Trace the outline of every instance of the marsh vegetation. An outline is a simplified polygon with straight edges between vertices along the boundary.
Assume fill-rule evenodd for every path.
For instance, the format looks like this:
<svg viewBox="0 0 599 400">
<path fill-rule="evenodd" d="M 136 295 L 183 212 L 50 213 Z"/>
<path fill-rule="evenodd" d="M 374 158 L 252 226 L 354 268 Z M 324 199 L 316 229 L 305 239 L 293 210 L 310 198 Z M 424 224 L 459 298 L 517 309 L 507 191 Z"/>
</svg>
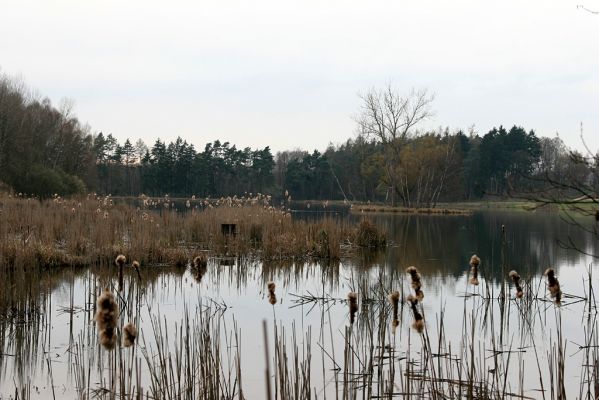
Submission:
<svg viewBox="0 0 599 400">
<path fill-rule="evenodd" d="M 381 215 L 364 224 L 362 236 L 379 238 L 372 232 L 386 232 L 386 245 L 381 252 L 364 251 L 358 244 L 359 217 L 316 218 L 311 222 L 259 204 L 199 206 L 182 204 L 152 205 L 155 199 L 136 199 L 147 205 L 112 203 L 110 198 L 92 198 L 79 201 L 58 199 L 41 202 L 24 199 L 5 199 L 1 219 L 12 222 L 18 209 L 23 223 L 2 224 L 3 246 L 8 237 L 27 250 L 3 261 L 0 271 L 0 392 L 3 398 L 135 398 L 188 399 L 435 398 L 595 398 L 598 386 L 597 319 L 592 258 L 555 245 L 564 234 L 591 253 L 598 246 L 590 233 L 573 229 L 555 214 L 529 214 L 486 211 L 467 215 Z M 307 243 L 318 243 L 318 231 L 334 227 L 338 233 L 326 233 L 340 252 L 306 256 Z M 53 244 L 55 251 L 78 261 L 42 263 L 30 243 Z M 293 230 L 293 237 L 303 237 L 301 246 L 281 245 L 279 252 L 264 249 L 265 244 L 286 233 L 282 227 Z M 222 234 L 219 209 L 238 217 L 236 236 Z M 252 242 L 256 231 L 240 228 L 265 220 L 274 225 L 263 228 L 260 246 Z M 104 245 L 74 254 L 77 237 Z M 122 275 L 116 257 L 123 253 Z M 36 218 L 45 218 L 46 224 L 35 224 Z"/>
</svg>

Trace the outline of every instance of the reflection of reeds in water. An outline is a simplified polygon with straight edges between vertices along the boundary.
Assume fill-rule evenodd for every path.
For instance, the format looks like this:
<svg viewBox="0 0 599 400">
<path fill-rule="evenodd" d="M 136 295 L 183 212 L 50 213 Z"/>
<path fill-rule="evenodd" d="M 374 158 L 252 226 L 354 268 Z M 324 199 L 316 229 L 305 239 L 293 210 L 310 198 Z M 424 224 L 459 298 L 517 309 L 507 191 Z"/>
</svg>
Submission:
<svg viewBox="0 0 599 400">
<path fill-rule="evenodd" d="M 114 296 L 107 288 L 97 299 L 97 310 L 95 318 L 99 334 L 100 342 L 106 349 L 110 350 L 115 347 L 117 339 L 117 335 L 116 331 L 119 314 L 118 306 Z"/>
<path fill-rule="evenodd" d="M 551 296 L 554 300 L 557 305 L 561 305 L 562 293 L 561 288 L 558 280 L 555 275 L 555 272 L 553 268 L 548 268 L 544 274 L 547 278 L 547 285 Z"/>
<path fill-rule="evenodd" d="M 357 313 L 358 309 L 358 294 L 355 292 L 349 292 L 347 296 L 348 304 L 349 306 L 350 324 L 353 324 L 355 320 L 355 314 Z"/>
<path fill-rule="evenodd" d="M 411 279 L 411 285 L 414 290 L 415 294 L 415 297 L 420 301 L 422 301 L 424 296 L 422 289 L 422 287 L 421 276 L 416 267 L 412 266 L 411 266 L 406 269 L 406 272 L 410 275 Z"/>
<path fill-rule="evenodd" d="M 392 307 L 392 320 L 391 324 L 393 332 L 394 334 L 396 329 L 399 324 L 398 312 L 400 295 L 399 291 L 394 291 L 389 294 L 388 299 Z"/>
<path fill-rule="evenodd" d="M 193 275 L 195 280 L 199 283 L 200 283 L 207 269 L 207 256 L 204 254 L 199 254 L 201 255 L 196 256 L 193 261 Z"/>
<path fill-rule="evenodd" d="M 475 286 L 479 284 L 478 275 L 478 271 L 480 263 L 480 259 L 476 254 L 471 257 L 470 261 L 471 271 L 471 276 L 470 281 L 469 279 L 470 284 L 475 285 Z"/>
<path fill-rule="evenodd" d="M 267 283 L 268 295 L 268 300 L 271 305 L 275 305 L 277 302 L 275 291 L 276 286 L 274 282 L 271 281 Z"/>
<path fill-rule="evenodd" d="M 137 337 L 137 329 L 134 324 L 131 322 L 124 326 L 123 331 L 123 343 L 124 347 L 129 347 L 134 345 Z"/>
<path fill-rule="evenodd" d="M 523 290 L 520 283 L 521 278 L 517 271 L 513 270 L 509 272 L 509 276 L 512 280 L 516 288 L 516 297 L 518 298 L 522 298 L 523 296 Z"/>
</svg>

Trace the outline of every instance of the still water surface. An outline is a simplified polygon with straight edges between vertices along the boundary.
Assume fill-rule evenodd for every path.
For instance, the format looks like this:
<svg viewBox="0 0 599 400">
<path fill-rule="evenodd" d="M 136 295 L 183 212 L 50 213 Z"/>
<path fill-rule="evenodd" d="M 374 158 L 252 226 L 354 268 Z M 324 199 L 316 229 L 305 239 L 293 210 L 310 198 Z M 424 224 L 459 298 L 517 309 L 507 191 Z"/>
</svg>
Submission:
<svg viewBox="0 0 599 400">
<path fill-rule="evenodd" d="M 141 282 L 133 272 L 126 276 L 124 320 L 137 322 L 141 338 L 134 349 L 121 349 L 122 354 L 139 362 L 134 383 L 142 383 L 149 395 L 152 382 L 149 364 L 158 360 L 158 336 L 165 338 L 167 350 L 177 352 L 177 341 L 198 332 L 177 332 L 187 318 L 203 323 L 206 314 L 218 322 L 224 371 L 235 370 L 235 354 L 239 348 L 243 395 L 248 399 L 265 398 L 265 353 L 262 320 L 268 321 L 272 373 L 274 327 L 291 348 L 294 331 L 300 359 L 307 359 L 308 343 L 311 350 L 310 392 L 312 397 L 340 397 L 344 390 L 334 383 L 344 379 L 335 369 L 344 367 L 344 349 L 349 327 L 347 292 L 357 291 L 361 305 L 353 327 L 356 348 L 365 349 L 364 343 L 380 344 L 378 324 L 391 324 L 386 294 L 399 289 L 403 300 L 410 292 L 410 281 L 404 271 L 410 264 L 418 267 L 422 275 L 427 339 L 433 354 L 454 354 L 443 359 L 445 370 L 467 364 L 465 358 L 472 355 L 478 379 L 492 386 L 502 383 L 500 391 L 535 398 L 551 398 L 551 380 L 556 368 L 551 365 L 557 344 L 560 320 L 565 357 L 563 380 L 567 394 L 573 398 L 586 397 L 586 354 L 578 346 L 592 343 L 589 337 L 596 324 L 594 302 L 583 301 L 589 290 L 589 269 L 593 271 L 593 258 L 559 245 L 570 242 L 589 253 L 599 253 L 599 244 L 592 235 L 566 222 L 556 214 L 494 211 L 487 211 L 468 216 L 425 216 L 377 215 L 372 220 L 388 233 L 389 245 L 383 254 L 365 255 L 335 263 L 317 264 L 270 263 L 266 265 L 238 261 L 233 265 L 220 265 L 219 260 L 211 260 L 206 274 L 199 283 L 187 269 L 144 267 Z M 102 268 L 55 271 L 25 278 L 4 275 L 6 288 L 0 296 L 0 345 L 0 398 L 14 398 L 24 392 L 32 398 L 109 397 L 111 360 L 97 343 L 93 319 L 95 298 L 102 288 L 114 284 L 113 270 Z M 413 318 L 408 305 L 402 303 L 399 325 L 394 334 L 390 328 L 383 332 L 386 362 L 391 358 L 398 365 L 394 384 L 386 383 L 399 396 L 406 393 L 404 373 L 411 361 L 414 369 L 421 368 L 424 339 L 410 327 Z M 497 298 L 510 270 L 517 269 L 525 282 L 525 289 L 534 292 L 526 303 L 515 299 L 513 285 L 509 286 L 509 299 L 503 308 Z M 542 273 L 548 267 L 554 267 L 565 295 L 562 306 L 556 308 L 547 294 Z M 481 256 L 480 285 L 468 285 L 470 255 Z M 275 281 L 277 302 L 273 307 L 268 303 L 266 282 Z M 430 385 L 421 383 L 413 397 L 431 397 Z M 356 369 L 369 358 L 366 352 L 355 351 Z M 378 395 L 382 386 L 376 385 L 369 394 Z M 505 243 L 502 247 L 501 225 L 505 226 Z M 238 395 L 237 384 L 229 395 Z M 366 390 L 356 383 L 356 392 Z"/>
</svg>

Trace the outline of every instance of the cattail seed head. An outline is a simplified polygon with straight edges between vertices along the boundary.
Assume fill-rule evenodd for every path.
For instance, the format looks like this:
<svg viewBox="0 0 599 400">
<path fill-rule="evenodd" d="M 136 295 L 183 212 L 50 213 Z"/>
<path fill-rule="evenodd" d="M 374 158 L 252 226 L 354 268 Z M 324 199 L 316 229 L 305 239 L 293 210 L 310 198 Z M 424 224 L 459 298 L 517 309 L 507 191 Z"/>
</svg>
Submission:
<svg viewBox="0 0 599 400">
<path fill-rule="evenodd" d="M 548 268 L 545 272 L 545 276 L 547 277 L 547 281 L 548 289 L 552 298 L 554 299 L 556 304 L 559 305 L 561 304 L 562 294 L 561 288 L 558 280 L 555 275 L 555 272 L 553 268 Z"/>
<path fill-rule="evenodd" d="M 412 325 L 412 328 L 416 330 L 418 333 L 422 333 L 424 330 L 424 320 L 422 319 L 415 319 Z"/>
<path fill-rule="evenodd" d="M 395 308 L 398 306 L 400 295 L 399 291 L 394 291 L 389 294 L 388 299 L 391 305 Z"/>
<path fill-rule="evenodd" d="M 513 270 L 509 272 L 509 276 L 512 280 L 514 284 L 516 287 L 516 297 L 518 298 L 522 298 L 523 296 L 523 290 L 520 284 L 521 277 L 520 276 L 515 270 Z"/>
<path fill-rule="evenodd" d="M 269 293 L 268 296 L 269 302 L 271 305 L 275 305 L 277 302 L 277 300 L 275 292 L 276 285 L 274 282 L 270 281 L 267 284 L 267 288 Z"/>
<path fill-rule="evenodd" d="M 134 261 L 133 261 L 132 265 L 135 270 L 139 270 L 140 266 L 140 263 L 136 260 Z"/>
<path fill-rule="evenodd" d="M 471 257 L 470 261 L 470 265 L 474 267 L 478 267 L 480 265 L 480 261 L 481 261 L 479 257 L 475 254 Z"/>
<path fill-rule="evenodd" d="M 137 329 L 134 324 L 133 325 L 130 321 L 123 329 L 123 344 L 125 347 L 129 347 L 135 344 L 135 341 L 137 337 Z"/>
<path fill-rule="evenodd" d="M 99 333 L 101 344 L 107 349 L 113 349 L 116 343 L 116 330 L 119 314 L 119 310 L 114 295 L 109 290 L 105 290 L 97 299 L 97 310 L 95 318 Z"/>
<path fill-rule="evenodd" d="M 117 256 L 115 260 L 115 264 L 120 267 L 121 266 L 123 266 L 126 262 L 126 257 L 123 255 L 121 254 Z"/>
</svg>

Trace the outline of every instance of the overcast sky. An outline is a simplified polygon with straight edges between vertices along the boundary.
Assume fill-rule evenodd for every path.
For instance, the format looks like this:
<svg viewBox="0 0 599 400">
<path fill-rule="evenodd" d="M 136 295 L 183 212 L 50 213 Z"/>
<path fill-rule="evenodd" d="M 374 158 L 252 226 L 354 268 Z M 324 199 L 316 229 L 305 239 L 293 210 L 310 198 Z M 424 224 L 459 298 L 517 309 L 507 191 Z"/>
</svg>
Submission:
<svg viewBox="0 0 599 400">
<path fill-rule="evenodd" d="M 206 142 L 218 139 L 253 148 L 270 145 L 275 151 L 295 148 L 323 150 L 329 142 L 336 144 L 356 135 L 353 117 L 361 106 L 357 93 L 392 82 L 400 92 L 407 93 L 410 88 L 427 88 L 437 95 L 433 105 L 436 115 L 424 128 L 446 127 L 467 130 L 472 124 L 481 135 L 494 126 L 518 124 L 543 136 L 559 135 L 569 146 L 582 148 L 579 123 L 583 123 L 585 140 L 595 152 L 599 147 L 599 16 L 577 7 L 577 3 L 599 12 L 599 1 L 393 1 L 211 1 L 0 1 L 0 72 L 21 78 L 29 87 L 58 104 L 64 97 L 74 101 L 74 113 L 96 131 L 114 134 L 119 140 L 143 138 L 150 146 L 157 137 L 169 141 L 180 135 L 201 149 Z"/>
</svg>

